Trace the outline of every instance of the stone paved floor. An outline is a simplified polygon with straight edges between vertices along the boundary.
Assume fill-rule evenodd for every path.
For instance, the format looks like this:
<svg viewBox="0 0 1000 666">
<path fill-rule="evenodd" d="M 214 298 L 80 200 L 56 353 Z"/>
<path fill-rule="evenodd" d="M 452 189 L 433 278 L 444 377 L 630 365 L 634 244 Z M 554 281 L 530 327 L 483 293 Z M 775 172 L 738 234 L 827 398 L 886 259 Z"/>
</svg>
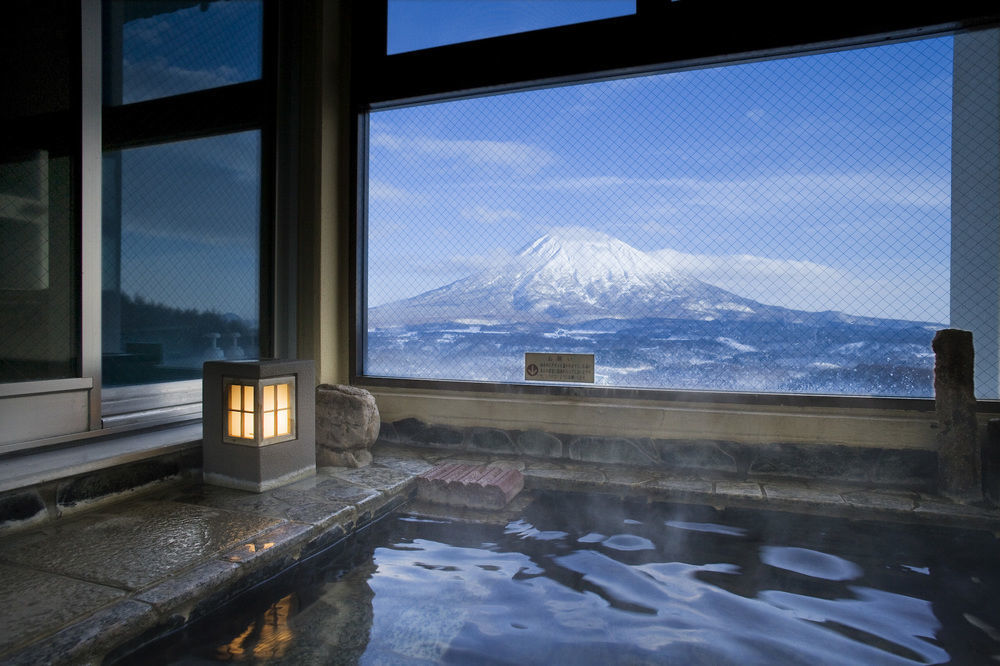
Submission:
<svg viewBox="0 0 1000 666">
<path fill-rule="evenodd" d="M 314 478 L 260 494 L 203 486 L 180 487 L 104 506 L 82 514 L 4 535 L 0 541 L 0 663 L 76 663 L 100 660 L 139 635 L 163 631 L 211 611 L 241 591 L 336 542 L 349 531 L 400 505 L 412 495 L 415 476 L 444 461 L 511 466 L 524 472 L 526 492 L 536 489 L 607 492 L 716 506 L 744 505 L 769 509 L 882 519 L 954 524 L 1000 530 L 1000 512 L 961 505 L 921 493 L 784 481 L 758 483 L 674 475 L 651 469 L 597 467 L 593 464 L 480 456 L 437 449 L 405 449 L 378 446 L 373 464 L 363 469 L 321 468 Z"/>
</svg>

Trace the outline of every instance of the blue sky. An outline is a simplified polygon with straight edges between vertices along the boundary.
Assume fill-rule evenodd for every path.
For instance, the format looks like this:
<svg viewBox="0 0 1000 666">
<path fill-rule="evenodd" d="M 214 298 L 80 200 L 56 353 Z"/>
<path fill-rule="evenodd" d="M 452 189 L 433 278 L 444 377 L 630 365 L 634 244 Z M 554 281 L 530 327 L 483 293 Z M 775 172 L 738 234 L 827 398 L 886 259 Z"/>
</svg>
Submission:
<svg viewBox="0 0 1000 666">
<path fill-rule="evenodd" d="M 372 113 L 370 134 L 369 277 L 370 306 L 409 296 L 495 265 L 552 227 L 572 225 L 600 229 L 644 251 L 667 250 L 698 277 L 764 302 L 811 310 L 835 309 L 857 314 L 947 322 L 950 220 L 951 38 L 939 38 L 879 47 L 471 99 Z"/>
<path fill-rule="evenodd" d="M 122 154 L 122 188 L 121 287 L 124 292 L 175 307 L 234 313 L 251 322 L 258 319 L 260 180 L 260 132 L 252 131 L 125 150 Z M 123 29 L 122 74 L 122 101 L 128 103 L 257 79 L 261 70 L 261 3 L 257 0 L 211 2 L 203 12 L 198 6 L 127 22 Z"/>
<path fill-rule="evenodd" d="M 631 14 L 635 12 L 635 0 L 388 0 L 387 50 L 389 54 L 467 41 Z"/>
<path fill-rule="evenodd" d="M 124 26 L 122 40 L 122 101 L 128 103 L 251 80 L 261 77 L 262 6 L 260 0 L 230 0 L 225 2 L 211 2 L 203 12 L 198 6 L 130 21 Z"/>
<path fill-rule="evenodd" d="M 413 295 L 498 264 L 554 226 L 585 226 L 604 231 L 642 250 L 665 252 L 697 277 L 764 302 L 798 308 L 947 322 L 950 226 L 951 38 L 940 38 L 858 50 L 563 87 L 377 112 L 370 117 L 369 295 L 371 306 Z M 238 0 L 130 22 L 125 28 L 124 97 L 130 101 L 252 79 L 259 75 L 260 3 Z M 589 19 L 630 11 L 632 2 L 583 0 L 558 2 L 393 0 L 389 19 L 402 27 L 390 48 L 404 48 L 409 38 L 454 41 L 455 35 L 505 32 L 563 22 L 559 14 Z M 246 248 L 256 246 L 256 222 L 226 227 L 217 223 L 218 206 L 206 205 L 200 222 L 187 187 L 176 202 L 177 214 L 165 199 L 156 219 L 132 219 L 137 233 L 157 238 L 170 253 L 211 256 L 213 244 Z M 258 155 L 255 135 L 235 139 L 236 152 L 178 144 L 166 168 L 136 156 L 127 163 L 156 177 L 157 168 L 213 175 L 225 208 L 250 218 L 260 192 L 244 182 Z M 219 295 L 207 289 L 174 289 L 171 305 L 222 308 Z M 163 257 L 155 271 L 168 282 L 186 283 L 189 271 Z M 243 270 L 215 261 L 219 275 L 209 282 L 239 284 Z M 123 276 L 150 266 L 151 255 L 123 259 Z M 212 231 L 211 243 L 192 241 L 199 226 Z"/>
</svg>

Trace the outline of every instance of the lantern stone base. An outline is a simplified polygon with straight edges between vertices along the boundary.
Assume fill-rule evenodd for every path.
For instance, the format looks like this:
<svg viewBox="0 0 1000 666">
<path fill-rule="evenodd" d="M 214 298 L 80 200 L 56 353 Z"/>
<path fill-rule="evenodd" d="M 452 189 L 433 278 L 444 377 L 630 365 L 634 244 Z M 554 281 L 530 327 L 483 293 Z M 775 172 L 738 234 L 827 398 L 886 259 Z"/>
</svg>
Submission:
<svg viewBox="0 0 1000 666">
<path fill-rule="evenodd" d="M 285 442 L 271 447 L 254 448 L 235 445 L 222 444 L 223 449 L 217 452 L 225 457 L 225 464 L 210 464 L 206 456 L 203 471 L 203 479 L 206 484 L 255 492 L 263 492 L 316 475 L 314 444 L 310 444 L 308 453 L 304 450 L 294 451 Z M 312 461 L 302 466 L 302 460 L 309 455 Z M 273 453 L 267 452 L 268 448 L 282 449 Z"/>
<path fill-rule="evenodd" d="M 263 492 L 314 475 L 316 467 L 314 379 L 315 375 L 312 361 L 269 360 L 265 361 L 206 362 L 204 366 L 203 381 L 203 479 L 208 484 L 256 492 Z M 224 413 L 227 407 L 224 385 L 231 380 L 262 380 L 292 377 L 297 391 L 294 400 L 294 415 L 295 431 L 271 443 L 259 438 L 238 443 L 225 442 L 227 422 Z"/>
</svg>

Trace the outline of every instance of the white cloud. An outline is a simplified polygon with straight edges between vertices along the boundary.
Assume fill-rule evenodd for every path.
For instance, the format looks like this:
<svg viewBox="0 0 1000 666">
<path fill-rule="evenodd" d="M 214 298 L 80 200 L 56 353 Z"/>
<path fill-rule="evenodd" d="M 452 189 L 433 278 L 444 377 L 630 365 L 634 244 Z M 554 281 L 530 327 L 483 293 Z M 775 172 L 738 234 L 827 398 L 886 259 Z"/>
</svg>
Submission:
<svg viewBox="0 0 1000 666">
<path fill-rule="evenodd" d="M 949 174 L 900 176 L 876 172 L 852 173 L 792 173 L 737 180 L 718 180 L 694 178 L 635 178 L 610 175 L 554 179 L 530 185 L 530 189 L 584 191 L 629 187 L 672 191 L 672 200 L 678 206 L 686 204 L 710 207 L 733 213 L 745 214 L 772 211 L 779 207 L 822 204 L 827 203 L 842 205 L 848 202 L 862 202 L 923 207 L 942 208 L 950 205 L 950 178 Z"/>
<path fill-rule="evenodd" d="M 165 57 L 161 56 L 150 60 L 137 61 L 123 60 L 123 102 L 127 103 L 227 85 L 244 80 L 236 68 L 223 65 L 212 69 L 187 69 L 170 64 Z"/>
<path fill-rule="evenodd" d="M 588 177 L 581 177 L 550 179 L 536 185 L 531 186 L 531 189 L 546 190 L 568 190 L 579 191 L 630 186 L 646 186 L 655 185 L 659 182 L 655 179 L 626 178 L 617 176 L 592 176 Z"/>
<path fill-rule="evenodd" d="M 415 196 L 406 190 L 383 181 L 369 180 L 368 194 L 369 198 L 373 200 L 385 202 L 412 201 Z"/>
<path fill-rule="evenodd" d="M 173 29 L 171 23 L 161 18 L 152 18 L 140 19 L 127 22 L 123 28 L 123 40 L 127 42 L 138 42 L 154 46 L 158 46 L 164 43 L 164 36 Z"/>
<path fill-rule="evenodd" d="M 664 248 L 651 254 L 673 268 L 732 292 L 767 304 L 810 311 L 836 310 L 854 315 L 946 322 L 948 318 L 948 284 L 946 272 L 927 266 L 893 266 L 882 272 L 867 270 L 851 271 L 807 261 L 776 259 L 751 255 L 692 255 Z"/>
<path fill-rule="evenodd" d="M 476 207 L 466 208 L 460 211 L 461 216 L 467 220 L 484 224 L 493 224 L 506 221 L 517 221 L 522 219 L 522 215 L 517 211 L 510 209 L 496 209 L 483 206 L 474 206 Z"/>
<path fill-rule="evenodd" d="M 946 175 L 924 176 L 897 176 L 874 172 L 863 173 L 823 174 L 785 174 L 754 179 L 730 180 L 711 180 L 687 178 L 673 179 L 660 179 L 648 183 L 678 189 L 687 203 L 713 207 L 735 213 L 748 214 L 792 205 L 843 204 L 848 201 L 939 208 L 950 206 L 950 178 Z"/>
<path fill-rule="evenodd" d="M 530 175 L 555 162 L 557 158 L 548 151 L 528 143 L 509 141 L 437 139 L 426 137 L 400 137 L 380 132 L 371 138 L 371 145 L 377 148 L 440 159 L 457 160 L 476 165 L 499 166 L 511 169 Z"/>
</svg>

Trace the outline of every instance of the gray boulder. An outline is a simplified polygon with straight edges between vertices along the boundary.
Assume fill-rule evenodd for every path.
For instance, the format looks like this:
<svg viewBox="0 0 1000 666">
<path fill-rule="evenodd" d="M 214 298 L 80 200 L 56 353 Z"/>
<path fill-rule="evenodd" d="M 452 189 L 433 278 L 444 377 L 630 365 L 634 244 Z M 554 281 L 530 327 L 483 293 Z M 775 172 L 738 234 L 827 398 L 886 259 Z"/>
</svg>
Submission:
<svg viewBox="0 0 1000 666">
<path fill-rule="evenodd" d="M 364 467 L 373 460 L 369 450 L 379 436 L 380 418 L 374 396 L 367 390 L 346 385 L 321 384 L 316 389 L 316 446 L 317 466 Z"/>
</svg>

